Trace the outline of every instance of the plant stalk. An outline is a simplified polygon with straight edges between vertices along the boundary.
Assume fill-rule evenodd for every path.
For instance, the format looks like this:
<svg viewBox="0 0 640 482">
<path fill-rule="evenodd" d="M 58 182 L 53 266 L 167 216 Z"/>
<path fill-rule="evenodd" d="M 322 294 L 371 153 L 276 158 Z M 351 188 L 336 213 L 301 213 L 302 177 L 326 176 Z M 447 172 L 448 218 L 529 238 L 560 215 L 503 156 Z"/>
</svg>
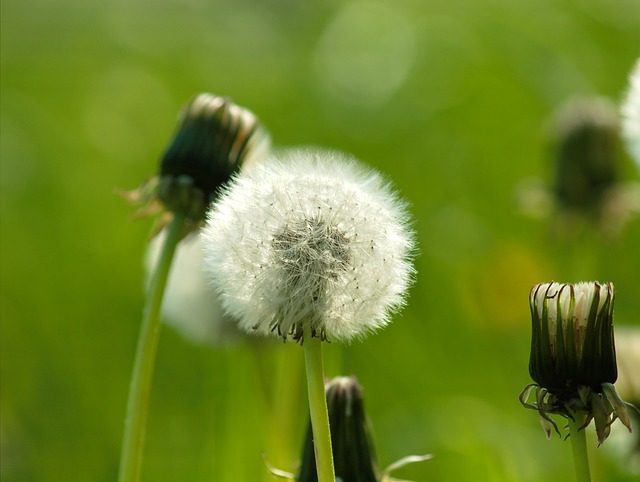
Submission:
<svg viewBox="0 0 640 482">
<path fill-rule="evenodd" d="M 131 378 L 119 472 L 119 482 L 136 482 L 140 480 L 144 442 L 148 409 L 153 373 L 161 325 L 160 318 L 160 311 L 165 288 L 175 249 L 181 237 L 185 218 L 184 214 L 176 213 L 168 227 L 166 237 L 150 283 L 138 340 L 133 370 Z"/>
<path fill-rule="evenodd" d="M 310 414 L 313 435 L 314 449 L 318 482 L 335 482 L 335 478 L 328 413 L 325 393 L 321 339 L 311 336 L 310 330 L 305 328 L 303 345 L 304 351 L 308 393 Z"/>
<path fill-rule="evenodd" d="M 582 428 L 587 416 L 579 412 L 575 412 L 570 410 L 570 414 L 574 417 L 568 419 L 573 456 L 577 482 L 590 482 L 591 480 L 588 456 L 586 440 L 586 430 Z"/>
</svg>

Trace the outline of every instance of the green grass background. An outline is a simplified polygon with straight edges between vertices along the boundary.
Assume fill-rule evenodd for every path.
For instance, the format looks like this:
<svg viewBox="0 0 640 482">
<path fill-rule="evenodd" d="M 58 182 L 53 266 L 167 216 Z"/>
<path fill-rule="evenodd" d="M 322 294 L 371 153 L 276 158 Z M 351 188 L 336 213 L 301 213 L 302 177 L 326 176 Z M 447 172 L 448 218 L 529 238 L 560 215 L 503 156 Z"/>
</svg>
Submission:
<svg viewBox="0 0 640 482">
<path fill-rule="evenodd" d="M 143 303 L 143 255 L 152 221 L 131 221 L 132 210 L 115 192 L 135 187 L 156 171 L 159 157 L 171 137 L 179 107 L 200 90 L 226 95 L 255 112 L 270 130 L 276 146 L 315 144 L 347 151 L 384 172 L 411 203 L 420 245 L 417 279 L 407 307 L 386 330 L 346 348 L 333 344 L 326 349 L 327 376 L 356 374 L 363 386 L 382 467 L 408 454 L 434 453 L 433 460 L 401 470 L 396 476 L 421 481 L 572 481 L 569 442 L 546 440 L 534 412 L 523 410 L 516 397 L 530 379 L 527 371 L 530 331 L 527 297 L 532 284 L 543 281 L 612 280 L 617 287 L 616 324 L 638 325 L 640 309 L 640 222 L 630 223 L 618 239 L 606 240 L 591 231 L 560 244 L 549 233 L 548 223 L 521 216 L 515 199 L 522 179 L 551 177 L 543 127 L 553 109 L 575 94 L 602 94 L 618 102 L 640 47 L 640 4 L 634 0 L 455 0 L 372 2 L 269 0 L 187 1 L 3 0 L 2 5 L 0 260 L 1 372 L 1 476 L 3 481 L 112 481 L 116 479 L 129 379 Z M 268 348 L 260 365 L 269 374 L 275 358 L 285 352 L 284 368 L 299 402 L 288 411 L 289 428 L 271 425 L 260 393 L 254 348 L 246 344 L 224 349 L 194 346 L 166 327 L 161 336 L 150 412 L 143 481 L 224 481 L 267 480 L 260 452 L 282 469 L 295 470 L 306 420 L 303 387 L 296 384 L 302 352 L 294 346 Z M 591 432 L 589 442 L 595 481 L 630 481 L 633 477 L 619 468 L 613 448 L 598 447 Z M 625 158 L 624 178 L 637 181 L 637 169 Z"/>
</svg>

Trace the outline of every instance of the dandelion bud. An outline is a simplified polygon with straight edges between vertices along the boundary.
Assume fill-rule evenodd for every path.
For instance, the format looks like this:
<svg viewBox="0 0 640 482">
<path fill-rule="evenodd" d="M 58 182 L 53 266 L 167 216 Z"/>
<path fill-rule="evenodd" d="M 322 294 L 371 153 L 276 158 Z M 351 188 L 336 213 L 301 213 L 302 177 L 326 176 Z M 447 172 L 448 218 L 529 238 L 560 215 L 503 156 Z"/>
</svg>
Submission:
<svg viewBox="0 0 640 482">
<path fill-rule="evenodd" d="M 576 99 L 563 106 L 557 115 L 553 128 L 553 137 L 555 160 L 555 176 L 554 191 L 557 202 L 561 208 L 587 211 L 600 208 L 609 189 L 613 187 L 620 177 L 619 140 L 619 128 L 615 106 L 605 99 L 599 98 Z"/>
<path fill-rule="evenodd" d="M 629 86 L 624 100 L 621 105 L 622 127 L 622 133 L 623 137 L 626 142 L 627 149 L 630 155 L 634 160 L 639 170 L 640 168 L 640 59 L 638 59 L 635 64 L 629 77 Z"/>
<path fill-rule="evenodd" d="M 263 163 L 235 178 L 212 209 L 203 234 L 206 267 L 227 311 L 240 321 L 240 326 L 247 331 L 262 334 L 272 334 L 301 341 L 305 330 L 314 336 L 345 341 L 362 336 L 387 324 L 391 313 L 401 307 L 413 270 L 410 260 L 414 243 L 405 204 L 396 196 L 378 174 L 362 167 L 353 160 L 337 152 L 314 150 L 293 150 Z"/>
<path fill-rule="evenodd" d="M 553 392 L 560 394 L 566 393 L 575 394 L 579 386 L 584 385 L 596 389 L 603 383 L 614 383 L 617 375 L 613 330 L 613 314 L 614 288 L 612 283 L 604 284 L 592 282 L 572 284 L 546 283 L 537 285 L 531 290 L 530 301 L 532 317 L 532 339 L 530 365 L 530 374 L 534 381 Z"/>
<path fill-rule="evenodd" d="M 176 134 L 163 155 L 160 166 L 160 187 L 158 195 L 169 211 L 186 211 L 192 219 L 200 220 L 204 219 L 206 209 L 221 186 L 242 166 L 261 156 L 268 145 L 268 135 L 253 113 L 232 103 L 228 98 L 203 93 L 198 95 L 184 108 Z"/>
<path fill-rule="evenodd" d="M 185 215 L 185 234 L 198 228 L 204 221 L 207 209 L 222 187 L 234 173 L 266 157 L 270 148 L 270 137 L 253 113 L 232 103 L 228 98 L 203 93 L 198 95 L 186 105 L 181 114 L 177 131 L 161 159 L 159 174 L 134 191 L 122 193 L 131 203 L 144 205 L 135 213 L 139 216 L 154 214 L 160 211 L 165 211 L 154 229 L 154 235 L 159 233 L 170 221 L 174 212 Z"/>
<path fill-rule="evenodd" d="M 331 432 L 331 440 L 336 480 L 355 482 L 371 482 L 400 480 L 391 477 L 390 473 L 411 464 L 432 459 L 431 454 L 406 456 L 380 471 L 376 459 L 373 439 L 368 418 L 364 409 L 363 391 L 356 378 L 352 377 L 337 377 L 325 383 L 325 387 Z M 316 464 L 314 455 L 313 434 L 309 423 L 302 452 L 302 461 L 298 476 L 287 474 L 286 477 L 299 482 L 317 482 Z M 284 472 L 270 469 L 272 473 L 283 476 Z"/>
<path fill-rule="evenodd" d="M 325 384 L 335 471 L 335 475 L 344 481 L 361 482 L 378 482 L 378 470 L 371 436 L 364 408 L 362 389 L 355 377 L 337 377 Z M 309 423 L 304 445 L 298 482 L 317 482 L 316 465 L 315 461 L 312 430 Z"/>
<path fill-rule="evenodd" d="M 532 320 L 532 338 L 529 371 L 532 378 L 536 383 L 525 387 L 519 398 L 524 406 L 538 411 L 543 420 L 543 426 L 549 436 L 552 427 L 558 429 L 548 415 L 557 414 L 573 420 L 573 413 L 586 413 L 586 425 L 594 418 L 599 442 L 603 442 L 608 436 L 611 424 L 617 417 L 631 430 L 629 419 L 624 402 L 619 398 L 612 384 L 617 380 L 617 370 L 613 326 L 614 287 L 612 283 L 584 282 L 573 284 L 552 283 L 540 283 L 533 287 L 529 297 Z M 535 403 L 531 404 L 526 401 L 535 388 Z"/>
</svg>

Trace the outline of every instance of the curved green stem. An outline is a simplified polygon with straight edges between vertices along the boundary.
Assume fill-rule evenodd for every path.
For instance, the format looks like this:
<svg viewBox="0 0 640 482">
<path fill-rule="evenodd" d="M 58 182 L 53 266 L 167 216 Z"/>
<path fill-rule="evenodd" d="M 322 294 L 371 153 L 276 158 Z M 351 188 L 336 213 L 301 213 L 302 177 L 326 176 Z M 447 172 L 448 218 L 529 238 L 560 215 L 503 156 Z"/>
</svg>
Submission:
<svg viewBox="0 0 640 482">
<path fill-rule="evenodd" d="M 304 407 L 304 402 L 302 389 L 305 381 L 304 362 L 299 353 L 299 346 L 289 343 L 280 346 L 265 345 L 262 353 L 252 350 L 256 355 L 256 362 L 267 369 L 270 373 L 264 373 L 264 370 L 258 370 L 259 374 L 264 380 L 263 385 L 271 384 L 270 390 L 265 392 L 265 402 L 268 424 L 266 448 L 268 446 L 267 459 L 270 464 L 276 467 L 284 467 L 298 456 L 298 427 L 307 420 L 307 411 L 301 411 L 300 406 Z M 265 359 L 269 360 L 269 364 L 265 364 Z"/>
<path fill-rule="evenodd" d="M 573 456 L 577 482 L 590 482 L 591 480 L 586 440 L 586 431 L 582 427 L 586 419 L 585 415 L 578 412 L 569 411 L 574 418 L 568 420 Z"/>
<path fill-rule="evenodd" d="M 305 329 L 303 346 L 304 350 L 310 414 L 313 436 L 318 482 L 335 482 L 335 476 L 332 452 L 330 431 L 324 383 L 321 339 L 312 337 L 309 331 Z"/>
<path fill-rule="evenodd" d="M 151 384 L 160 330 L 160 310 L 166 284 L 175 249 L 181 237 L 185 216 L 180 214 L 176 214 L 168 227 L 165 241 L 150 284 L 141 327 L 130 385 L 124 436 L 120 463 L 119 482 L 137 482 L 140 478 L 144 440 Z"/>
</svg>

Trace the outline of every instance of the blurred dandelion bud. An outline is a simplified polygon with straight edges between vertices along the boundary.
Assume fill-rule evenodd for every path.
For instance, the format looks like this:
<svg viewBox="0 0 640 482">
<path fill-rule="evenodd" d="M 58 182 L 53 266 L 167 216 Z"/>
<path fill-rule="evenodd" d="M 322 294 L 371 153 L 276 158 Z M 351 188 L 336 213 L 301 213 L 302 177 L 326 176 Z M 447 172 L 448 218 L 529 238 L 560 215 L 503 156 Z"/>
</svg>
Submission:
<svg viewBox="0 0 640 482">
<path fill-rule="evenodd" d="M 619 181 L 620 175 L 619 129 L 617 113 L 614 105 L 605 98 L 596 98 L 575 99 L 562 106 L 553 120 L 551 138 L 555 163 L 555 178 L 553 190 L 558 206 L 562 209 L 572 209 L 587 212 L 600 208 L 608 191 Z"/>
<path fill-rule="evenodd" d="M 627 149 L 630 155 L 635 162 L 639 171 L 640 169 L 640 59 L 638 59 L 635 64 L 629 76 L 629 84 L 628 89 L 621 105 L 620 111 L 622 119 L 622 134 L 625 141 Z"/>
<path fill-rule="evenodd" d="M 172 140 L 161 158 L 159 175 L 129 196 L 131 200 L 148 203 L 141 214 L 158 211 L 162 207 L 171 213 L 180 212 L 185 214 L 191 230 L 203 222 L 208 208 L 223 184 L 237 171 L 266 156 L 270 146 L 270 138 L 268 133 L 253 113 L 233 103 L 227 98 L 205 93 L 194 97 L 182 110 L 177 129 Z M 162 220 L 158 231 L 166 224 L 167 220 Z"/>
<path fill-rule="evenodd" d="M 390 314 L 402 306 L 414 271 L 411 263 L 414 241 L 406 206 L 378 174 L 361 166 L 353 159 L 337 152 L 314 149 L 286 151 L 278 159 L 272 158 L 235 178 L 211 211 L 203 235 L 206 267 L 227 311 L 238 320 L 245 331 L 268 335 L 272 334 L 302 342 L 305 329 L 314 337 L 342 341 L 350 341 L 384 326 L 390 321 Z"/>
<path fill-rule="evenodd" d="M 530 180 L 522 183 L 518 191 L 519 203 L 523 212 L 538 217 L 548 217 L 552 219 L 555 234 L 571 237 L 581 231 L 581 227 L 592 224 L 607 236 L 615 236 L 633 216 L 640 212 L 640 186 L 635 182 L 622 182 L 623 162 L 620 143 L 620 125 L 615 105 L 607 99 L 599 97 L 574 98 L 562 105 L 552 117 L 549 130 L 549 139 L 553 170 L 553 180 L 548 188 L 541 180 Z"/>
<path fill-rule="evenodd" d="M 612 384 L 617 380 L 617 370 L 613 329 L 614 288 L 612 283 L 585 282 L 574 284 L 562 284 L 553 282 L 539 284 L 533 287 L 529 297 L 532 320 L 532 336 L 529 372 L 535 383 L 526 387 L 521 394 L 520 399 L 524 406 L 538 410 L 548 437 L 553 427 L 557 432 L 556 424 L 548 417 L 550 413 L 573 419 L 573 413 L 583 413 L 586 417 L 585 427 L 594 418 L 599 443 L 604 442 L 610 431 L 610 426 L 617 417 L 631 431 L 629 419 L 625 406 Z M 535 389 L 535 403 L 530 404 L 526 401 Z"/>
<path fill-rule="evenodd" d="M 189 235 L 177 245 L 162 304 L 161 312 L 164 322 L 176 330 L 187 340 L 194 343 L 215 346 L 223 346 L 234 342 L 243 335 L 238 329 L 236 321 L 223 312 L 222 306 L 216 294 L 211 292 L 203 271 L 202 241 L 198 235 Z M 145 266 L 147 273 L 147 285 L 149 285 L 152 274 L 155 270 L 166 235 L 166 228 L 149 242 L 145 258 Z"/>
</svg>

